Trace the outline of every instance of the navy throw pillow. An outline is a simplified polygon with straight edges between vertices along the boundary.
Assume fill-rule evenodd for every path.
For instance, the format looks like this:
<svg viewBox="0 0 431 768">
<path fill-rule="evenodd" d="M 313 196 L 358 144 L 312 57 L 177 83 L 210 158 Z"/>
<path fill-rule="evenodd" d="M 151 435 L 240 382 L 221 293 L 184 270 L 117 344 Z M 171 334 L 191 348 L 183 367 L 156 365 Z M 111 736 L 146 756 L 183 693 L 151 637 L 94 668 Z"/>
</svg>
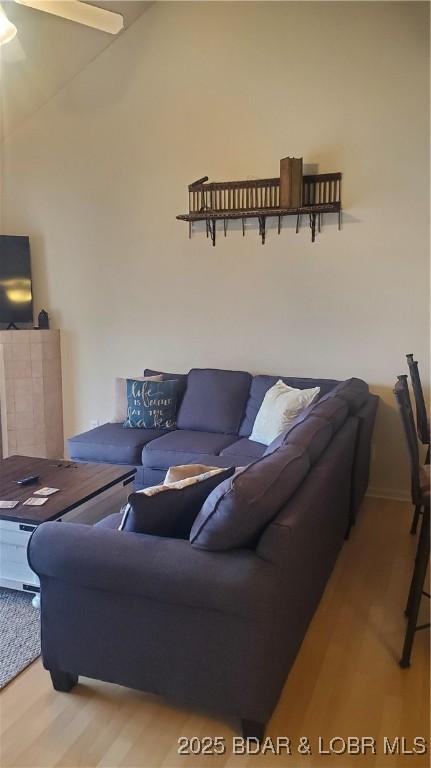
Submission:
<svg viewBox="0 0 431 768">
<path fill-rule="evenodd" d="M 137 492 L 130 494 L 121 525 L 120 530 L 164 537 L 188 539 L 194 522 L 202 506 L 211 492 L 221 483 L 233 475 L 236 467 L 231 467 L 207 478 L 181 488 L 167 488 L 152 495 Z"/>
<path fill-rule="evenodd" d="M 127 418 L 123 425 L 127 428 L 168 429 L 175 427 L 176 421 L 178 380 L 156 381 L 140 381 L 132 379 L 127 379 Z"/>
</svg>

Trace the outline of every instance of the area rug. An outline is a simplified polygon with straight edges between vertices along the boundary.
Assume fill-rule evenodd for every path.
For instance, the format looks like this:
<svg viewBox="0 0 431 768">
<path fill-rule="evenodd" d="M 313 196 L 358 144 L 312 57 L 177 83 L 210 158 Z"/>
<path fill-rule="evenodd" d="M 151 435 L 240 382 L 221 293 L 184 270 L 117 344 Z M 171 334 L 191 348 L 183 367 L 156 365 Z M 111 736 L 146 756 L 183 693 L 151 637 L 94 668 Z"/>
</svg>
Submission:
<svg viewBox="0 0 431 768">
<path fill-rule="evenodd" d="M 0 588 L 0 689 L 4 688 L 7 684 L 40 655 L 40 611 L 32 607 L 32 599 L 33 595 L 23 592 Z"/>
</svg>

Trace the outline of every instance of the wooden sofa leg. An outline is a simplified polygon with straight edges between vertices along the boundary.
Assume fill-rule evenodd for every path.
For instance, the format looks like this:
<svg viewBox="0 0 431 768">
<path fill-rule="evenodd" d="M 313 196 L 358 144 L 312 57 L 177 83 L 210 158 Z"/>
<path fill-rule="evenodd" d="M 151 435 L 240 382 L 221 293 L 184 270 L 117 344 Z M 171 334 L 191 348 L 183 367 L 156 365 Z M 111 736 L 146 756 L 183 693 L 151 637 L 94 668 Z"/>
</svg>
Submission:
<svg viewBox="0 0 431 768">
<path fill-rule="evenodd" d="M 242 719 L 241 723 L 242 729 L 242 735 L 244 739 L 254 738 L 259 742 L 263 741 L 265 730 L 266 724 L 252 720 Z"/>
<path fill-rule="evenodd" d="M 78 680 L 78 675 L 71 674 L 60 670 L 50 670 L 51 679 L 54 689 L 61 692 L 68 692 L 77 684 Z"/>
</svg>

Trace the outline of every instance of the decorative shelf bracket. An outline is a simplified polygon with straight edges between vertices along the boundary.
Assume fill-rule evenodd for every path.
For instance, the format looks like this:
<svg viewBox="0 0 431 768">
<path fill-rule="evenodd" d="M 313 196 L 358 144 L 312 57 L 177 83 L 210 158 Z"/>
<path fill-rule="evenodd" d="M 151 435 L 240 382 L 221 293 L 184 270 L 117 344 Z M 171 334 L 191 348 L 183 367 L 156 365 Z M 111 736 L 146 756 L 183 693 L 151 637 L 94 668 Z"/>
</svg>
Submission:
<svg viewBox="0 0 431 768">
<path fill-rule="evenodd" d="M 316 213 L 310 213 L 309 216 L 310 221 L 311 237 L 312 242 L 315 242 L 316 226 Z"/>
<path fill-rule="evenodd" d="M 266 216 L 262 215 L 258 217 L 259 219 L 259 236 L 260 234 L 262 240 L 262 244 L 265 244 L 266 232 Z"/>
<path fill-rule="evenodd" d="M 341 230 L 341 182 L 342 174 L 337 172 L 324 174 L 306 175 L 302 176 L 302 203 L 300 207 L 292 208 L 284 208 L 280 206 L 280 178 L 209 183 L 207 175 L 189 185 L 189 213 L 179 215 L 175 218 L 189 222 L 189 237 L 192 237 L 194 222 L 205 221 L 206 237 L 211 239 L 214 247 L 216 243 L 216 222 L 221 219 L 223 223 L 224 236 L 227 236 L 228 224 L 230 220 L 241 219 L 243 237 L 246 230 L 246 219 L 257 219 L 262 244 L 266 243 L 267 217 L 276 217 L 278 221 L 277 232 L 281 233 L 283 216 L 296 215 L 296 233 L 300 231 L 303 213 L 308 215 L 312 243 L 316 241 L 316 234 L 321 232 L 324 213 L 334 213 L 338 214 L 338 229 Z"/>
<path fill-rule="evenodd" d="M 215 246 L 216 244 L 216 220 L 214 219 L 207 219 L 208 232 L 210 236 L 212 241 L 212 245 Z"/>
</svg>

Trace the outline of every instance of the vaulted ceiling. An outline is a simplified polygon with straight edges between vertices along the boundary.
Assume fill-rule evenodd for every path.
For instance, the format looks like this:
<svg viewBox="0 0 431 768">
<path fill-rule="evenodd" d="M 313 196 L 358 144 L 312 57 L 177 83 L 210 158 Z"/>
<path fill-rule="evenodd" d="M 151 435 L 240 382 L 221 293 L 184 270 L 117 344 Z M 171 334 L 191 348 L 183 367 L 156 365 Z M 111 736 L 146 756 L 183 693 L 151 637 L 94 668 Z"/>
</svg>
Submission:
<svg viewBox="0 0 431 768">
<path fill-rule="evenodd" d="M 9 135 L 25 120 L 45 103 L 80 71 L 84 68 L 118 37 L 42 12 L 17 4 L 12 0 L 0 0 L 9 19 L 17 26 L 18 35 L 12 42 L 0 47 L 0 138 Z M 124 18 L 124 29 L 130 26 L 152 3 L 141 0 L 97 0 L 91 4 L 121 13 Z"/>
</svg>

